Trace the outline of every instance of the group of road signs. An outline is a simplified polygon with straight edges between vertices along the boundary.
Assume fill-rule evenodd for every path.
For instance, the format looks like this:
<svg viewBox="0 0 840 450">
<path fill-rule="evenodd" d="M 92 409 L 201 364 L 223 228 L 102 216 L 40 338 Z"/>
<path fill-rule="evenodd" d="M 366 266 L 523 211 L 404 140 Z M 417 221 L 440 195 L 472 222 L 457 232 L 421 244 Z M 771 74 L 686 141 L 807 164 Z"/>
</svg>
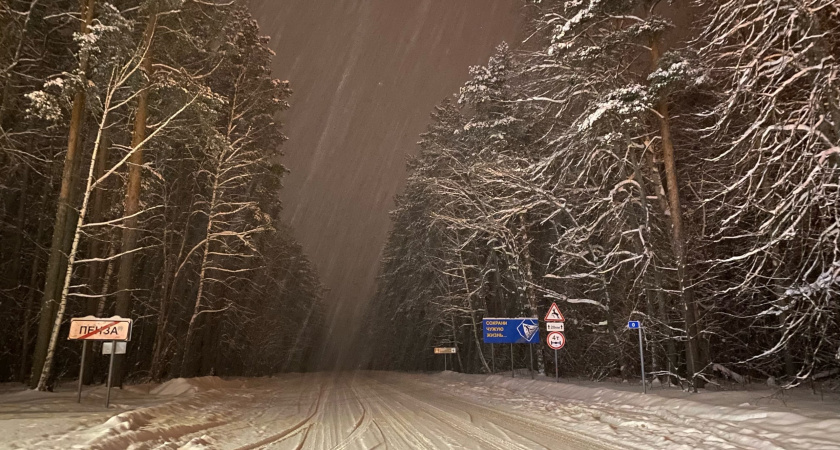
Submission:
<svg viewBox="0 0 840 450">
<path fill-rule="evenodd" d="M 483 342 L 491 344 L 511 344 L 511 364 L 513 364 L 513 344 L 534 344 L 539 342 L 539 324 L 537 318 L 484 318 L 482 322 L 483 328 Z M 555 352 L 555 377 L 559 383 L 558 356 L 558 351 L 566 345 L 565 328 L 565 318 L 555 301 L 548 310 L 544 318 L 545 326 L 548 333 L 546 337 L 546 344 Z M 642 377 L 642 382 L 646 394 L 642 332 L 641 321 L 628 321 L 628 329 L 638 329 Z M 455 347 L 439 347 L 434 349 L 436 354 L 453 354 L 457 351 Z M 495 352 L 490 352 L 493 359 L 493 370 L 495 373 Z"/>
<path fill-rule="evenodd" d="M 560 350 L 566 345 L 566 339 L 563 333 L 565 329 L 564 326 L 565 319 L 555 301 L 550 307 L 544 319 L 548 333 L 546 340 L 547 345 L 554 350 Z"/>
<path fill-rule="evenodd" d="M 513 344 L 537 344 L 540 340 L 540 326 L 538 318 L 482 318 L 483 342 L 489 344 L 511 344 L 511 363 L 513 363 Z M 556 362 L 556 351 L 561 349 L 566 345 L 565 330 L 565 318 L 556 303 L 552 303 L 544 318 L 547 333 L 546 340 L 547 345 L 555 351 L 555 364 Z M 493 371 L 495 371 L 495 352 L 490 352 L 493 359 Z M 435 348 L 435 353 L 443 353 L 441 348 Z M 533 358 L 532 351 L 530 355 Z M 514 376 L 514 370 L 511 375 Z"/>
<path fill-rule="evenodd" d="M 78 386 L 77 401 L 81 402 L 82 385 L 84 376 L 85 360 L 87 355 L 88 341 L 103 341 L 102 352 L 111 356 L 109 366 L 107 389 L 105 404 L 106 408 L 109 406 L 115 354 L 126 354 L 127 341 L 131 341 L 133 319 L 116 316 L 109 318 L 98 318 L 91 316 L 78 318 L 72 318 L 68 338 L 70 340 L 80 340 L 85 341 L 83 347 Z"/>
<path fill-rule="evenodd" d="M 559 382 L 559 374 L 558 351 L 564 347 L 566 343 L 566 339 L 563 333 L 565 330 L 565 318 L 554 301 L 549 309 L 544 319 L 546 323 L 546 328 L 549 333 L 546 338 L 547 345 L 554 350 L 554 356 L 555 376 L 556 382 Z"/>
</svg>

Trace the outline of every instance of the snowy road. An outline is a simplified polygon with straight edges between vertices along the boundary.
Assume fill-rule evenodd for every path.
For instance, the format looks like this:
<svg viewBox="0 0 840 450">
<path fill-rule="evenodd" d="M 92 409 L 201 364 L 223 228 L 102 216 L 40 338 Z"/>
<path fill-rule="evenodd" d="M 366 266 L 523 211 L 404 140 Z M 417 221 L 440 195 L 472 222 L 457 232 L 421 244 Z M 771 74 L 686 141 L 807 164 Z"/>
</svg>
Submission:
<svg viewBox="0 0 840 450">
<path fill-rule="evenodd" d="M 241 386 L 231 386 L 232 382 L 226 382 L 224 387 L 125 412 L 112 418 L 102 426 L 89 426 L 96 419 L 102 420 L 101 411 L 78 415 L 83 422 L 58 434 L 46 433 L 36 438 L 1 444 L 1 448 L 60 448 L 143 449 L 147 448 L 186 449 L 204 448 L 235 449 L 438 449 L 445 448 L 486 449 L 611 449 L 616 447 L 599 442 L 594 438 L 522 410 L 521 405 L 497 400 L 491 402 L 455 393 L 409 375 L 366 373 L 310 374 L 242 381 Z M 44 407 L 32 407 L 39 419 L 65 417 L 66 407 L 54 412 Z M 12 407 L 0 407 L 0 420 L 17 417 L 27 421 L 26 415 L 12 414 Z"/>
<path fill-rule="evenodd" d="M 273 378 L 221 380 L 213 377 L 171 381 L 159 386 L 138 386 L 114 393 L 117 411 L 101 408 L 102 388 L 88 390 L 82 405 L 76 404 L 71 390 L 51 395 L 29 391 L 0 397 L 0 448 L 79 449 L 398 449 L 534 449 L 763 448 L 837 448 L 832 432 L 840 423 L 835 413 L 816 420 L 788 413 L 718 407 L 640 394 L 500 377 L 467 376 L 456 374 L 430 375 L 377 372 L 336 374 L 288 374 Z"/>
</svg>

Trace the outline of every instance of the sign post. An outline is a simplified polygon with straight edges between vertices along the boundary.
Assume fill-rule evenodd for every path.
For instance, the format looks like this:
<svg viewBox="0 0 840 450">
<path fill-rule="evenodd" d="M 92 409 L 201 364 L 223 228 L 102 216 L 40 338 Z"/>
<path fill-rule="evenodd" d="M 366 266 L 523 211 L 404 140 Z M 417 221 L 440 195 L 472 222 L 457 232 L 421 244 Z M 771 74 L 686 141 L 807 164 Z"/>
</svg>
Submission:
<svg viewBox="0 0 840 450">
<path fill-rule="evenodd" d="M 642 336 L 642 330 L 640 321 L 628 321 L 628 329 L 637 329 L 638 333 L 640 356 L 641 375 L 642 377 L 643 391 L 646 395 L 646 383 L 644 363 L 643 343 Z"/>
<path fill-rule="evenodd" d="M 483 328 L 483 342 L 491 344 L 499 343 L 503 344 L 506 343 L 510 344 L 510 348 L 512 377 L 515 377 L 515 372 L 513 344 L 533 344 L 539 342 L 539 323 L 537 318 L 485 318 L 482 320 Z"/>
<path fill-rule="evenodd" d="M 114 360 L 117 348 L 117 342 L 131 341 L 132 319 L 115 316 L 111 318 L 98 318 L 91 316 L 79 318 L 72 318 L 68 338 L 70 340 L 80 340 L 87 341 L 91 340 L 106 341 L 111 341 L 111 358 L 109 366 L 108 382 L 105 406 L 109 406 Z M 81 395 L 85 362 L 87 355 L 88 342 L 85 342 L 83 347 L 77 397 L 77 401 L 81 402 Z"/>
<path fill-rule="evenodd" d="M 457 347 L 437 347 L 433 349 L 435 354 L 444 354 L 444 371 L 446 371 L 448 366 L 448 355 L 457 353 Z"/>
<path fill-rule="evenodd" d="M 494 344 L 490 344 L 491 346 L 491 359 L 492 367 L 491 371 L 494 375 L 495 373 L 495 357 Z"/>
<path fill-rule="evenodd" d="M 87 352 L 89 344 L 88 342 L 83 342 L 83 346 L 81 360 L 78 384 L 77 403 L 81 403 L 81 396 L 84 377 L 84 372 L 86 357 Z"/>
<path fill-rule="evenodd" d="M 533 367 L 533 344 L 529 344 L 529 352 L 530 368 L 530 372 L 532 379 L 532 381 L 535 377 Z"/>
<path fill-rule="evenodd" d="M 108 375 L 106 396 L 105 407 L 108 408 L 109 406 L 111 389 L 112 385 L 112 380 L 114 361 L 114 356 L 116 353 L 116 341 L 112 341 Z"/>
<path fill-rule="evenodd" d="M 565 345 L 566 341 L 564 334 L 565 328 L 564 324 L 565 318 L 559 309 L 555 301 L 553 302 L 545 316 L 544 319 L 548 333 L 546 340 L 547 345 L 554 350 L 555 374 L 555 380 L 559 384 L 559 374 L 558 351 Z"/>
</svg>

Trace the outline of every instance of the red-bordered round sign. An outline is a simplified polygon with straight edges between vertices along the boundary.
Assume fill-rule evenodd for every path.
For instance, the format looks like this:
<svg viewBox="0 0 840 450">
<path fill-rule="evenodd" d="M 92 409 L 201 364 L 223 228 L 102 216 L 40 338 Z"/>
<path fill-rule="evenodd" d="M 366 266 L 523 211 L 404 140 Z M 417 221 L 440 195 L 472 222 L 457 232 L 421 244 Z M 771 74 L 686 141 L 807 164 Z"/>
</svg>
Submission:
<svg viewBox="0 0 840 450">
<path fill-rule="evenodd" d="M 566 342 L 565 336 L 560 332 L 552 332 L 547 335 L 546 340 L 547 345 L 554 350 L 558 350 L 563 348 Z"/>
</svg>

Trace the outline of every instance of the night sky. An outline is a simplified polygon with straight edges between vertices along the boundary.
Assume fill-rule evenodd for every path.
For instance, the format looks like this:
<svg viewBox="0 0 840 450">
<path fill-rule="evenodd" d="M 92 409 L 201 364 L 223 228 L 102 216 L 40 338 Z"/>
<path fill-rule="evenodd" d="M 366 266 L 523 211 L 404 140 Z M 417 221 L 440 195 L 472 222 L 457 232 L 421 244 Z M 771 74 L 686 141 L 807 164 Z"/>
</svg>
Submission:
<svg viewBox="0 0 840 450">
<path fill-rule="evenodd" d="M 252 0 L 252 9 L 264 35 L 271 36 L 271 47 L 276 53 L 273 70 L 275 77 L 290 80 L 293 90 L 292 107 L 283 120 L 288 141 L 284 146 L 284 163 L 291 171 L 282 194 L 286 217 L 329 291 L 326 302 L 333 307 L 328 323 L 332 336 L 326 340 L 326 356 L 331 360 L 346 352 L 367 305 L 374 292 L 380 254 L 390 226 L 388 211 L 393 208 L 393 198 L 404 185 L 406 155 L 416 151 L 416 144 L 434 106 L 459 88 L 469 77 L 468 66 L 485 63 L 496 45 L 503 41 L 515 43 L 522 10 L 522 0 Z"/>
</svg>

